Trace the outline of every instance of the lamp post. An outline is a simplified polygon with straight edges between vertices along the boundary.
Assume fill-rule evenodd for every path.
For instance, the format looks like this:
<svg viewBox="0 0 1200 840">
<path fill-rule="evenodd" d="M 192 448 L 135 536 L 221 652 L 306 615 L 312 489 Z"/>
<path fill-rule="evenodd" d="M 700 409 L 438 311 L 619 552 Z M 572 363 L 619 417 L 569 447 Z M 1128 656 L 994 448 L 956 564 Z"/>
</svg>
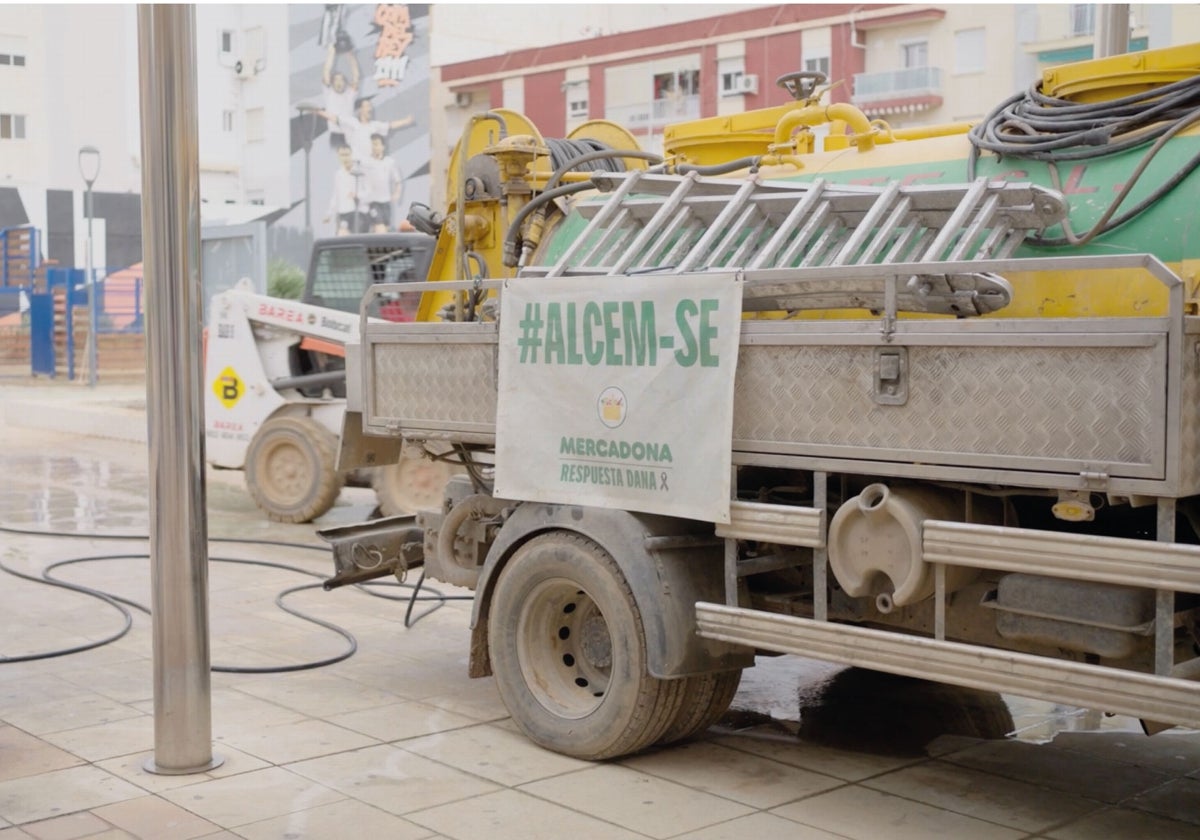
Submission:
<svg viewBox="0 0 1200 840">
<path fill-rule="evenodd" d="M 312 236 L 310 156 L 316 131 L 318 106 L 308 104 L 300 104 L 298 108 L 303 139 L 304 157 L 304 193 L 305 215 L 305 230 L 308 235 Z"/>
<path fill-rule="evenodd" d="M 93 216 L 92 187 L 99 174 L 100 166 L 100 151 L 92 146 L 84 146 L 79 149 L 78 156 L 79 171 L 86 185 L 85 200 L 85 213 L 87 221 L 87 233 L 85 263 L 86 281 L 88 289 L 89 314 L 89 326 L 87 350 L 88 358 L 88 387 L 95 387 L 97 382 L 97 350 L 98 304 L 94 274 L 92 222 Z"/>
</svg>

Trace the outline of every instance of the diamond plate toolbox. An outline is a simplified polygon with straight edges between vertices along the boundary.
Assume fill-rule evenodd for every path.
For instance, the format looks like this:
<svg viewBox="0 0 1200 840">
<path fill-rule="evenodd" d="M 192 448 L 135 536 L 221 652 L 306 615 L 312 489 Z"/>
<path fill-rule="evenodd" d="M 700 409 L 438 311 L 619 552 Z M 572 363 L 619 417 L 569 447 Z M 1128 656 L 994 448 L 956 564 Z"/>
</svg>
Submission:
<svg viewBox="0 0 1200 840">
<path fill-rule="evenodd" d="M 1168 495 L 1200 492 L 1196 434 L 1200 385 L 1200 327 L 1190 318 L 1180 341 L 1178 375 L 1169 376 L 1172 334 L 1167 319 L 907 321 L 885 342 L 877 321 L 744 321 L 736 376 L 733 445 L 735 461 L 765 463 L 866 473 L 887 464 L 905 464 L 905 475 L 1054 486 L 1055 477 L 1099 476 L 1110 489 L 1158 490 Z M 494 443 L 497 380 L 497 332 L 495 324 L 393 324 L 366 343 L 366 409 L 368 433 Z M 880 394 L 880 376 L 896 376 L 902 398 Z M 890 356 L 902 357 L 902 363 L 887 365 Z"/>
<path fill-rule="evenodd" d="M 744 324 L 735 395 L 734 449 L 740 451 L 838 459 L 1156 480 L 1167 477 L 1169 331 L 1165 319 L 1099 319 L 1086 321 L 1017 320 L 944 323 L 909 321 L 886 342 L 875 325 L 863 322 L 828 322 L 807 327 L 764 322 Z M 881 374 L 900 391 L 902 400 L 880 392 Z M 880 374 L 888 356 L 904 360 Z"/>
<path fill-rule="evenodd" d="M 467 442 L 490 442 L 494 437 L 497 385 L 497 331 L 495 323 L 471 323 L 463 324 L 392 324 L 371 329 L 367 334 L 363 354 L 366 386 L 364 403 L 365 429 L 370 434 L 446 439 Z"/>
</svg>

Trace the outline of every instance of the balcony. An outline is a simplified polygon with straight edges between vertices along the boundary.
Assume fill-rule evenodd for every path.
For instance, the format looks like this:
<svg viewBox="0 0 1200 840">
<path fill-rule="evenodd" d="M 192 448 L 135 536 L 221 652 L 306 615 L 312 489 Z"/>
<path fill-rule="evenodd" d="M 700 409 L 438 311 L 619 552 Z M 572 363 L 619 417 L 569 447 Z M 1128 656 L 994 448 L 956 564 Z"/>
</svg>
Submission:
<svg viewBox="0 0 1200 840">
<path fill-rule="evenodd" d="M 884 72 L 855 74 L 851 102 L 866 112 L 876 114 L 915 112 L 937 107 L 942 104 L 942 69 L 938 67 L 916 67 Z"/>
<path fill-rule="evenodd" d="M 606 107 L 605 119 L 615 122 L 632 130 L 645 129 L 656 131 L 668 124 L 700 118 L 700 95 L 687 95 L 672 98 L 655 100 L 629 105 Z"/>
</svg>

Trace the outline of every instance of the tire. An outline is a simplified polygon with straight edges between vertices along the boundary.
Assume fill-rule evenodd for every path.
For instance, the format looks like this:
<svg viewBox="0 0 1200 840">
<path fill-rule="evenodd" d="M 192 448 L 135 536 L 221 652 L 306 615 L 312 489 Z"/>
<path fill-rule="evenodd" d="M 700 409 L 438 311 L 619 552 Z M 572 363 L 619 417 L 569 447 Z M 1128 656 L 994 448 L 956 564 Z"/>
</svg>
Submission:
<svg viewBox="0 0 1200 840">
<path fill-rule="evenodd" d="M 681 703 L 684 680 L 658 680 L 647 673 L 643 624 L 631 591 L 615 562 L 597 543 L 568 532 L 553 532 L 533 538 L 516 552 L 500 575 L 489 612 L 489 652 L 499 692 L 516 725 L 534 742 L 547 749 L 582 759 L 597 760 L 633 753 L 657 741 L 676 716 Z"/>
<path fill-rule="evenodd" d="M 421 510 L 438 510 L 442 509 L 445 486 L 451 477 L 464 472 L 462 467 L 446 461 L 427 458 L 403 457 L 398 463 L 377 468 L 372 471 L 371 485 L 375 492 L 382 516 L 391 516 L 414 513 Z"/>
<path fill-rule="evenodd" d="M 657 743 L 665 745 L 684 740 L 705 731 L 717 722 L 728 709 L 737 691 L 743 673 L 739 670 L 711 673 L 684 679 L 684 699 L 678 712 Z"/>
<path fill-rule="evenodd" d="M 342 485 L 342 478 L 336 469 L 336 440 L 333 434 L 308 416 L 281 416 L 267 420 L 255 435 L 247 453 L 245 474 L 248 489 L 255 502 L 271 520 L 286 523 L 304 523 L 322 515 L 334 504 Z"/>
</svg>

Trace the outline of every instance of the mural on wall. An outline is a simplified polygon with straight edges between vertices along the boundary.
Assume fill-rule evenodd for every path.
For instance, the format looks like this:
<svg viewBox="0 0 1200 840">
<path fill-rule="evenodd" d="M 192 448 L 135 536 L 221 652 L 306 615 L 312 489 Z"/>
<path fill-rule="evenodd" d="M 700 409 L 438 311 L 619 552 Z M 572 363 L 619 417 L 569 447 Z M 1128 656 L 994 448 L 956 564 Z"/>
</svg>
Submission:
<svg viewBox="0 0 1200 840">
<path fill-rule="evenodd" d="M 381 4 L 291 5 L 291 135 L 293 208 L 281 223 L 311 230 L 315 237 L 410 229 L 405 220 L 410 204 L 429 202 L 429 5 Z"/>
</svg>

